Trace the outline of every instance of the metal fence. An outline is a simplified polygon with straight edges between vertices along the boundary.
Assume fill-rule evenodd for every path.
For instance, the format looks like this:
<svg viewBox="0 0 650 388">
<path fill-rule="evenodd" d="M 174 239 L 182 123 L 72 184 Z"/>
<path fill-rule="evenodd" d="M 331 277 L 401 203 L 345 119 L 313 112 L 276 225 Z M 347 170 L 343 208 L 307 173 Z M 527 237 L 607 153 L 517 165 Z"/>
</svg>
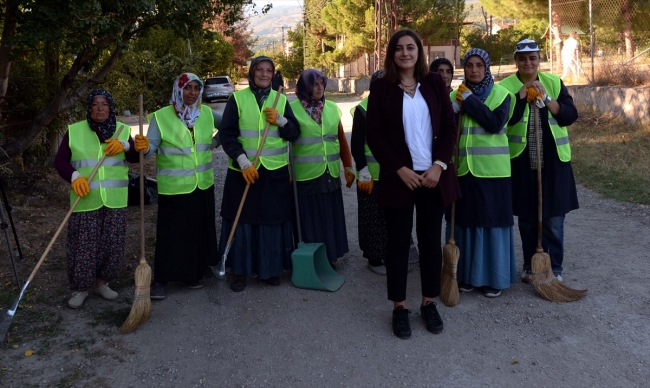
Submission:
<svg viewBox="0 0 650 388">
<path fill-rule="evenodd" d="M 571 72 L 572 65 L 580 77 L 584 77 L 591 83 L 597 83 L 607 72 L 606 67 L 621 66 L 628 72 L 645 72 L 650 61 L 650 2 L 646 0 L 549 0 L 549 21 L 550 29 L 545 36 L 549 41 L 549 50 L 547 54 L 551 60 L 552 72 L 566 75 L 567 71 Z M 577 55 L 572 59 L 568 55 L 573 43 L 569 41 L 573 33 L 578 43 Z"/>
</svg>

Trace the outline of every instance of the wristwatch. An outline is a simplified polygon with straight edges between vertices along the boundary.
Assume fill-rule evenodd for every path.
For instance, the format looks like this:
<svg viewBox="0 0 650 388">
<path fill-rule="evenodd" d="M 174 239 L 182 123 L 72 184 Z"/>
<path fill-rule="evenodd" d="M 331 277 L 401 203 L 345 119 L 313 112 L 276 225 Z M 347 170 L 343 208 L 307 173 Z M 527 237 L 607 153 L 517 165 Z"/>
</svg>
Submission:
<svg viewBox="0 0 650 388">
<path fill-rule="evenodd" d="M 434 161 L 434 164 L 439 165 L 442 169 L 444 171 L 448 170 L 447 169 L 447 164 L 439 160 Z"/>
<path fill-rule="evenodd" d="M 548 94 L 547 94 L 546 93 L 543 100 L 545 104 L 553 100 L 552 99 Z"/>
</svg>

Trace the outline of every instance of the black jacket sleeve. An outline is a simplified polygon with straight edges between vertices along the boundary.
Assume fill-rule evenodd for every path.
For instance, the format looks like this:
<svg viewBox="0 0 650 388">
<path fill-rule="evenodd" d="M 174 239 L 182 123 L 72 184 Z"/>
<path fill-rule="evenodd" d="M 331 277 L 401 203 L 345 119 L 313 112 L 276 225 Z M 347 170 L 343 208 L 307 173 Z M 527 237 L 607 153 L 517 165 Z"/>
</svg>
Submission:
<svg viewBox="0 0 650 388">
<path fill-rule="evenodd" d="M 287 141 L 292 142 L 296 140 L 300 135 L 300 127 L 298 121 L 293 113 L 290 105 L 288 100 L 285 105 L 284 117 L 288 120 L 284 127 L 279 127 L 279 132 L 281 137 Z"/>
<path fill-rule="evenodd" d="M 358 171 L 367 166 L 367 162 L 365 156 L 365 145 L 366 141 L 365 136 L 365 129 L 366 121 L 361 108 L 357 106 L 354 111 L 353 122 L 351 137 L 351 153 Z"/>
<path fill-rule="evenodd" d="M 511 97 L 509 94 L 501 105 L 496 108 L 493 111 L 478 98 L 472 95 L 463 102 L 463 107 L 464 112 L 477 121 L 482 128 L 491 133 L 498 133 L 503 130 L 508 120 L 510 108 Z"/>
</svg>

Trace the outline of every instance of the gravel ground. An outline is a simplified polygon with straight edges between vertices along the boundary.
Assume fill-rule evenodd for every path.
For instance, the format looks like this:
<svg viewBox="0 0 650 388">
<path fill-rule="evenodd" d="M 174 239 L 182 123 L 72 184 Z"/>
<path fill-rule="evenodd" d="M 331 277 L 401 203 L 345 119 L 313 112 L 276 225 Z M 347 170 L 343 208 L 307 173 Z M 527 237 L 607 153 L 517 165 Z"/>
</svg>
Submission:
<svg viewBox="0 0 650 388">
<path fill-rule="evenodd" d="M 370 387 L 493 386 L 516 387 L 643 387 L 650 377 L 649 283 L 650 277 L 650 210 L 646 207 L 609 200 L 579 187 L 580 209 L 567 215 L 565 229 L 566 251 L 564 279 L 569 286 L 589 289 L 589 294 L 581 301 L 561 305 L 540 299 L 532 287 L 518 282 L 497 299 L 487 299 L 477 292 L 462 295 L 460 304 L 452 308 L 438 305 L 446 327 L 440 336 L 427 332 L 418 310 L 420 285 L 418 272 L 410 273 L 407 301 L 411 308 L 412 339 L 402 340 L 395 338 L 390 328 L 391 304 L 386 298 L 385 278 L 371 273 L 366 267 L 357 243 L 356 190 L 343 188 L 350 251 L 340 262 L 340 272 L 347 280 L 341 289 L 334 293 L 297 289 L 291 283 L 288 273 L 277 288 L 252 280 L 243 293 L 233 293 L 225 284 L 217 283 L 218 303 L 210 303 L 206 290 L 190 290 L 170 284 L 166 300 L 152 303 L 151 320 L 132 334 L 120 336 L 114 328 L 104 328 L 104 336 L 86 350 L 77 353 L 25 358 L 5 351 L 0 366 L 11 365 L 11 373 L 0 374 L 0 387 L 47 386 L 138 387 Z M 218 210 L 226 169 L 226 156 L 220 148 L 214 153 Z M 94 329 L 74 318 L 78 312 L 65 310 L 63 335 Z M 61 385 L 62 377 L 79 376 L 68 385 Z M 518 244 L 518 264 L 521 269 L 523 255 Z M 350 112 L 347 104 L 341 104 L 343 113 Z"/>
</svg>

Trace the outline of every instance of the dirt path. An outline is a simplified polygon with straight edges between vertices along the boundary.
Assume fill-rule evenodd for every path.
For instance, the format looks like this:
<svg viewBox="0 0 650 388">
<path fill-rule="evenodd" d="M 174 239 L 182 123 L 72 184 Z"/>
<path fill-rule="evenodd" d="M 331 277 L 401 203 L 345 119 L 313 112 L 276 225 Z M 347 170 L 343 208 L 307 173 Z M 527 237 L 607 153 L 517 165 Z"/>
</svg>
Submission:
<svg viewBox="0 0 650 388">
<path fill-rule="evenodd" d="M 501 386 L 563 386 L 582 387 L 645 386 L 650 376 L 650 331 L 647 323 L 650 316 L 650 209 L 605 199 L 592 192 L 579 188 L 580 209 L 567 215 L 565 230 L 566 250 L 564 281 L 571 286 L 590 288 L 587 298 L 571 304 L 553 304 L 538 297 L 532 287 L 518 282 L 497 299 L 486 299 L 478 293 L 463 294 L 459 305 L 453 308 L 438 305 L 446 326 L 442 335 L 428 334 L 416 308 L 419 298 L 419 273 L 410 274 L 408 292 L 413 338 L 399 341 L 390 330 L 390 304 L 385 297 L 385 279 L 368 271 L 357 245 L 356 196 L 354 190 L 344 190 L 350 251 L 340 263 L 346 284 L 335 294 L 294 288 L 287 273 L 277 289 L 252 280 L 244 292 L 235 294 L 226 287 L 221 288 L 219 304 L 210 303 L 205 290 L 188 290 L 172 284 L 164 301 L 153 303 L 151 320 L 133 334 L 122 336 L 115 331 L 131 305 L 125 297 L 114 303 L 91 298 L 80 311 L 65 308 L 66 292 L 64 252 L 60 246 L 45 272 L 36 278 L 35 287 L 53 287 L 54 296 L 32 299 L 18 311 L 9 337 L 14 339 L 0 351 L 0 387 L 199 387 L 288 387 Z M 215 152 L 217 192 L 221 193 L 225 171 L 225 156 L 220 149 Z M 132 295 L 133 267 L 125 270 L 121 295 Z M 66 211 L 65 195 L 58 195 L 55 208 L 58 213 Z M 6 261 L 2 265 L 2 284 L 11 283 Z M 43 243 L 21 234 L 21 238 L 34 248 Z M 26 204 L 13 215 L 17 219 L 30 210 Z M 155 223 L 155 207 L 149 207 L 150 227 Z M 137 252 L 137 238 L 126 250 Z M 133 220 L 137 220 L 137 208 L 130 208 Z M 23 354 L 30 349 L 36 352 L 29 358 Z M 521 250 L 518 244 L 518 263 L 521 268 Z"/>
</svg>

